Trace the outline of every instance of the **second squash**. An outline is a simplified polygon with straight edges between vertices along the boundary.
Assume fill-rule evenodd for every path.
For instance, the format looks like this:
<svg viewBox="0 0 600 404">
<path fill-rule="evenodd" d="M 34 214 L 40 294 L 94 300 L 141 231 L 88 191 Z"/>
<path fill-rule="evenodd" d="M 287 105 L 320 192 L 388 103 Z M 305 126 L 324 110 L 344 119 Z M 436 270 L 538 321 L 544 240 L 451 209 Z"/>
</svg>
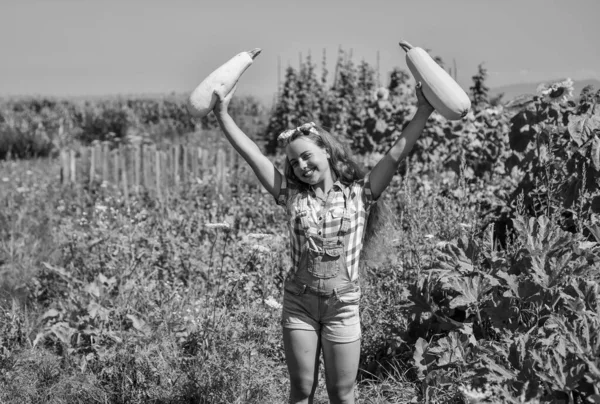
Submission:
<svg viewBox="0 0 600 404">
<path fill-rule="evenodd" d="M 401 41 L 400 45 L 406 52 L 406 64 L 416 80 L 422 82 L 422 89 L 423 93 L 429 102 L 441 115 L 450 120 L 458 120 L 464 117 L 468 112 L 471 106 L 471 102 L 468 96 L 465 92 L 451 76 L 424 50 L 418 47 L 414 47 L 405 41 Z"/>
<path fill-rule="evenodd" d="M 213 109 L 217 99 L 216 91 L 225 97 L 233 88 L 247 68 L 252 64 L 254 59 L 260 54 L 261 50 L 259 47 L 252 50 L 239 53 L 219 67 L 208 76 L 194 89 L 189 98 L 188 103 L 188 109 L 193 116 L 201 118 L 209 114 Z"/>
</svg>

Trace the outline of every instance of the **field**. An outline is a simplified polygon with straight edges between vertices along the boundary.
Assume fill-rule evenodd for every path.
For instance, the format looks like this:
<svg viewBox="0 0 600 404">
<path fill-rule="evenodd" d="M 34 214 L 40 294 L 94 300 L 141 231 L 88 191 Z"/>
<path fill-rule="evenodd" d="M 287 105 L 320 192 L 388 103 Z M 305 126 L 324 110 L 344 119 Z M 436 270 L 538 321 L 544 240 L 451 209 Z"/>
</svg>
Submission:
<svg viewBox="0 0 600 404">
<path fill-rule="evenodd" d="M 56 118 L 66 110 L 54 103 L 34 113 L 6 106 L 2 121 L 3 155 L 0 170 L 0 403 L 279 403 L 287 400 L 288 385 L 279 321 L 283 279 L 289 267 L 284 211 L 252 181 L 240 182 L 224 194 L 210 177 L 182 182 L 160 201 L 147 191 L 125 194 L 109 182 L 90 180 L 63 184 L 56 151 L 66 147 L 81 151 L 93 140 L 110 141 L 112 145 L 139 142 L 161 146 L 162 142 L 223 146 L 212 122 L 206 120 L 191 127 L 173 116 L 178 104 L 164 101 L 153 124 L 134 104 L 109 104 Z M 364 262 L 361 270 L 364 295 L 361 302 L 363 341 L 356 395 L 358 403 L 600 403 L 600 112 L 596 106 L 599 96 L 588 89 L 576 102 L 560 93 L 564 82 L 542 90 L 538 96 L 503 105 L 489 103 L 481 90 L 470 114 L 461 121 L 449 122 L 434 114 L 421 139 L 382 198 L 396 218 L 383 230 L 380 253 Z M 373 98 L 368 91 L 352 95 L 361 103 L 338 97 L 342 83 L 323 93 L 324 104 L 317 99 L 287 110 L 283 101 L 266 118 L 251 102 L 238 104 L 237 113 L 245 129 L 267 149 L 284 116 L 300 120 L 318 119 L 347 137 L 365 168 L 371 167 L 413 113 L 410 83 L 402 83 Z M 87 138 L 99 122 L 127 122 L 126 128 L 102 139 Z M 289 70 L 282 98 L 292 90 L 300 101 L 308 90 L 295 86 Z M 322 371 L 316 402 L 327 403 Z M 43 140 L 23 147 L 15 133 Z M 279 166 L 282 154 L 275 152 L 272 159 Z M 309 110 L 319 110 L 319 116 L 307 116 Z M 146 113 L 155 104 L 144 103 Z"/>
</svg>

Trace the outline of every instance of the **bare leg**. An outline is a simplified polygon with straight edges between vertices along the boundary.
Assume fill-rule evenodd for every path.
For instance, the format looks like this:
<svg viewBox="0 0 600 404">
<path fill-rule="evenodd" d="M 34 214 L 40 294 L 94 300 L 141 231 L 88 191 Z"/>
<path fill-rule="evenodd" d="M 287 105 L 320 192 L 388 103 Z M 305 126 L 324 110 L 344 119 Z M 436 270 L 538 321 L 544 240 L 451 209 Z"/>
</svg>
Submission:
<svg viewBox="0 0 600 404">
<path fill-rule="evenodd" d="M 326 383 L 330 402 L 334 404 L 354 404 L 354 385 L 357 376 L 360 356 L 360 339 L 349 343 L 337 343 L 329 341 L 323 338 L 322 345 L 325 365 Z"/>
<path fill-rule="evenodd" d="M 290 382 L 291 386 L 289 403 L 312 403 L 318 383 L 318 378 L 320 347 L 319 335 L 316 331 L 298 330 L 291 330 L 283 327 L 283 337 L 284 347 L 287 365 L 290 376 Z"/>
</svg>

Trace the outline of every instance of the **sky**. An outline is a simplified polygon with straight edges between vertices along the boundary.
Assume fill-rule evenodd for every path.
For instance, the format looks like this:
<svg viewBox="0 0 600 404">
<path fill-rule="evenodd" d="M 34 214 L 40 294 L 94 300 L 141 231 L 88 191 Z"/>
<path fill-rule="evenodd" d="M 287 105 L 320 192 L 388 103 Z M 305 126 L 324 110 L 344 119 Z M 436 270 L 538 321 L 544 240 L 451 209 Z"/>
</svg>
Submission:
<svg viewBox="0 0 600 404">
<path fill-rule="evenodd" d="M 45 96 L 87 96 L 180 93 L 190 92 L 212 71 L 238 53 L 259 47 L 262 52 L 242 77 L 238 86 L 238 94 L 254 96 L 261 100 L 271 100 L 286 66 L 295 67 L 309 54 L 319 67 L 324 50 L 331 73 L 339 47 L 352 52 L 354 62 L 364 60 L 376 68 L 379 53 L 379 71 L 385 86 L 390 71 L 396 66 L 408 71 L 404 52 L 397 44 L 403 39 L 442 58 L 449 67 L 456 62 L 459 84 L 468 89 L 480 63 L 488 70 L 488 87 L 569 77 L 575 80 L 600 78 L 600 0 L 222 0 L 0 0 L 0 96 L 28 95 Z"/>
</svg>

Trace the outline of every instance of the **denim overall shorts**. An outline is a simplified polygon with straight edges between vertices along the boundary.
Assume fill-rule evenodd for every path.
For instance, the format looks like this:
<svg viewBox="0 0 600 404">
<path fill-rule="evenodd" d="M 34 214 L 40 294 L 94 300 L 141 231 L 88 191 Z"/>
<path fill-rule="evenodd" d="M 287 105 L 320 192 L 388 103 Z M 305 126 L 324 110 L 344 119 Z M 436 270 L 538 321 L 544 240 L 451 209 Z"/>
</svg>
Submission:
<svg viewBox="0 0 600 404">
<path fill-rule="evenodd" d="M 346 256 L 346 247 L 348 243 L 350 226 L 350 213 L 345 206 L 337 234 L 327 237 L 322 236 L 314 229 L 310 228 L 307 209 L 300 209 L 298 216 L 307 242 L 303 248 L 297 269 L 289 275 L 285 282 L 282 321 L 283 328 L 317 331 L 324 338 L 332 342 L 345 343 L 358 340 L 361 336 L 359 312 L 360 288 L 357 282 L 351 281 L 348 272 Z"/>
</svg>

